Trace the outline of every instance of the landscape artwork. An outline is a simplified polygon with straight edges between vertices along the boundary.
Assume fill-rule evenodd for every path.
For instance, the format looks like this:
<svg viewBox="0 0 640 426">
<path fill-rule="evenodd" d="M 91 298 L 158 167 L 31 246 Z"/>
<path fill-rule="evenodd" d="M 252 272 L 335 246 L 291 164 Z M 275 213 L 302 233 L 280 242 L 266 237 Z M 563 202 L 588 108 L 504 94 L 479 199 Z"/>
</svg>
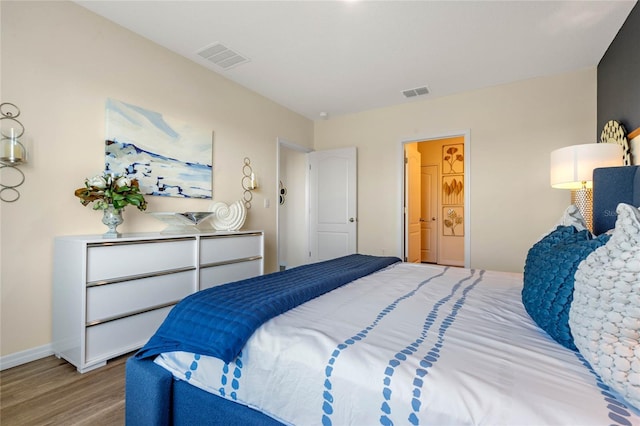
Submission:
<svg viewBox="0 0 640 426">
<path fill-rule="evenodd" d="M 105 171 L 137 179 L 142 193 L 148 195 L 212 199 L 213 169 L 212 163 L 213 143 L 213 132 L 195 128 L 186 123 L 143 108 L 113 99 L 107 99 L 106 112 Z"/>
</svg>

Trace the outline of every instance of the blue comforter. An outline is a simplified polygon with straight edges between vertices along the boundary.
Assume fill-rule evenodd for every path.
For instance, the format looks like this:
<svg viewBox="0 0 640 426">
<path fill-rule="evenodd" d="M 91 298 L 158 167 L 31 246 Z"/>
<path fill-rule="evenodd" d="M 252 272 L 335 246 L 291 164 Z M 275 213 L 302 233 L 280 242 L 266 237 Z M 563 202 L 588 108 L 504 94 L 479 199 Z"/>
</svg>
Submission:
<svg viewBox="0 0 640 426">
<path fill-rule="evenodd" d="M 266 321 L 303 303 L 357 279 L 400 261 L 397 257 L 381 257 L 356 254 L 330 260 L 302 266 L 281 272 L 261 276 L 200 291 L 184 299 L 173 308 L 163 323 L 145 346 L 135 356 L 139 358 L 153 357 L 163 352 L 183 351 L 216 357 L 226 362 L 230 362 L 236 358 L 253 332 Z"/>
</svg>

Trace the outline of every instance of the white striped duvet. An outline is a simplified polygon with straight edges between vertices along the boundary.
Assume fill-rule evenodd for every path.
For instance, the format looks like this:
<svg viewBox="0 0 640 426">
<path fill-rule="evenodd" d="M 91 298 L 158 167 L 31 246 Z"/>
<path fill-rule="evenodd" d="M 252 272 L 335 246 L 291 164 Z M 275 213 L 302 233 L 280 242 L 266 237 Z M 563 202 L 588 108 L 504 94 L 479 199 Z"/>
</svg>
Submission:
<svg viewBox="0 0 640 426">
<path fill-rule="evenodd" d="M 599 381 L 580 356 L 556 343 L 532 322 L 521 304 L 522 275 L 429 265 L 397 264 L 331 292 L 270 320 L 253 334 L 237 360 L 228 365 L 215 358 L 180 352 L 165 353 L 156 359 L 156 363 L 171 371 L 175 376 L 209 392 L 255 408 L 286 424 L 303 425 L 575 425 L 640 424 L 640 415 Z"/>
</svg>

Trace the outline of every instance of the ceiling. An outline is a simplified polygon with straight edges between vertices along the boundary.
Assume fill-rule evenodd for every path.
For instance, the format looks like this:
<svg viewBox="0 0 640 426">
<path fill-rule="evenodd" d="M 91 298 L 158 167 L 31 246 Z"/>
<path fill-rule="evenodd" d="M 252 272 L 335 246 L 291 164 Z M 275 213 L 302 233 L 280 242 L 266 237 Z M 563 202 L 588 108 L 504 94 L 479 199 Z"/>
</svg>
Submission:
<svg viewBox="0 0 640 426">
<path fill-rule="evenodd" d="M 315 120 L 457 93 L 525 79 L 556 74 L 596 66 L 635 4 L 635 0 L 612 1 L 306 1 L 102 1 L 89 0 L 76 3 L 306 117 Z M 249 60 L 226 69 L 199 56 L 198 51 L 218 42 Z M 406 98 L 402 91 L 427 86 L 429 94 Z"/>
</svg>

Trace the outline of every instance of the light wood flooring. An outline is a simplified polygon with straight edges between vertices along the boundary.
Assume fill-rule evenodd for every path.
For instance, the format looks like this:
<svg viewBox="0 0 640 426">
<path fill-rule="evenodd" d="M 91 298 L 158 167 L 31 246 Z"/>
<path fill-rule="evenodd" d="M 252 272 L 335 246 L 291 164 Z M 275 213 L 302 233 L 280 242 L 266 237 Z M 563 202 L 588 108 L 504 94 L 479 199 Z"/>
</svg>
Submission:
<svg viewBox="0 0 640 426">
<path fill-rule="evenodd" d="M 125 361 L 133 354 L 128 354 L 108 362 L 106 366 L 83 374 L 78 373 L 75 367 L 63 360 L 52 356 L 0 372 L 0 422 L 1 426 L 62 425 L 124 425 L 124 407 Z"/>
</svg>

